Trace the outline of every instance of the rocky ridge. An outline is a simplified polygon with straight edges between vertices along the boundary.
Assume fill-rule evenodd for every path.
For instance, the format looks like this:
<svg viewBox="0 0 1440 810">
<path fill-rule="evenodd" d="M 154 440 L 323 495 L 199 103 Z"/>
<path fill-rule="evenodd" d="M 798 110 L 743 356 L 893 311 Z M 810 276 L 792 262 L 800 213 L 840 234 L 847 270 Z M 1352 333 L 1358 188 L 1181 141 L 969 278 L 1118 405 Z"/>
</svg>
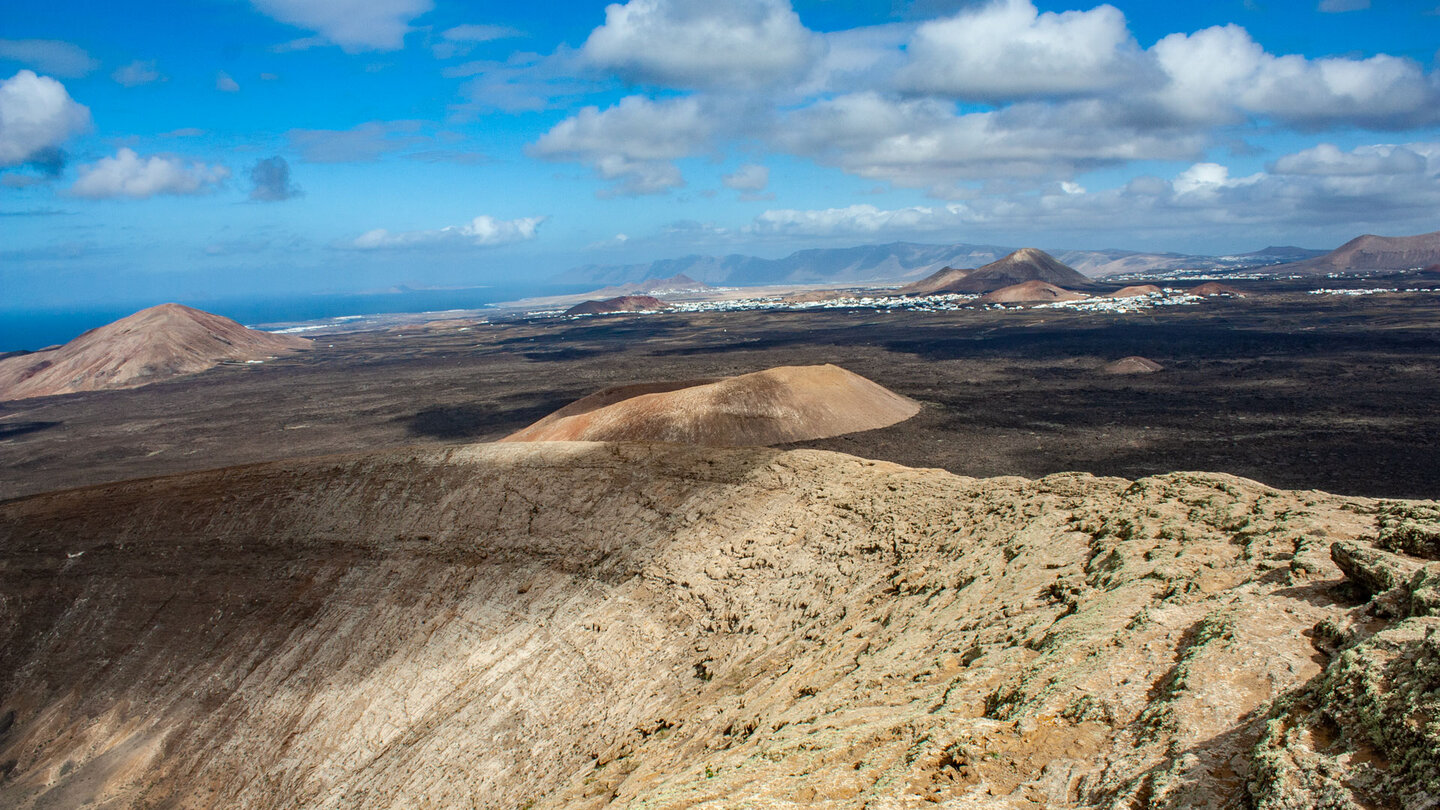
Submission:
<svg viewBox="0 0 1440 810">
<path fill-rule="evenodd" d="M 1280 491 L 1227 475 L 1178 473 L 1135 481 L 1076 474 L 978 480 L 822 452 L 626 444 L 476 445 L 273 463 L 47 494 L 0 505 L 0 803 L 8 807 L 184 805 L 194 807 L 788 807 L 1422 807 L 1437 794 L 1437 583 L 1440 505 Z"/>
</svg>

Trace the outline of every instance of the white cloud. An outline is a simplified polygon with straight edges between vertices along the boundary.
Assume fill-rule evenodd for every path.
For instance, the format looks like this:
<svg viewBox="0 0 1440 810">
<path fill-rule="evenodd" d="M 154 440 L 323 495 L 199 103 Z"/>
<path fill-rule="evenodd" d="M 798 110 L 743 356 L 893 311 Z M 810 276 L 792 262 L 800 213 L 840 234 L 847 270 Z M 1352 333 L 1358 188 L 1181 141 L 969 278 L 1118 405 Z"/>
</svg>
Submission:
<svg viewBox="0 0 1440 810">
<path fill-rule="evenodd" d="M 31 160 L 41 153 L 55 150 L 72 135 L 90 127 L 89 109 L 73 101 L 62 84 L 54 79 L 38 75 L 28 70 L 21 70 L 15 76 L 0 82 L 0 167 L 15 166 Z"/>
<path fill-rule="evenodd" d="M 1176 194 L 1209 194 L 1221 189 L 1252 185 L 1262 179 L 1263 175 L 1258 174 L 1243 178 L 1230 178 L 1228 167 L 1210 162 L 1196 163 L 1178 175 L 1172 184 Z"/>
<path fill-rule="evenodd" d="M 132 87 L 147 84 L 161 80 L 163 77 L 157 69 L 157 64 L 155 60 L 136 60 L 115 70 L 111 75 L 112 79 L 119 84 L 126 87 Z"/>
<path fill-rule="evenodd" d="M 487 215 L 480 215 L 465 225 L 444 227 L 439 229 L 393 233 L 385 229 L 372 230 L 356 238 L 349 246 L 358 249 L 367 250 L 435 246 L 448 244 L 490 247 L 531 240 L 537 237 L 538 227 L 548 218 L 543 216 L 501 221 Z"/>
<path fill-rule="evenodd" d="M 216 89 L 223 92 L 230 93 L 237 93 L 240 89 L 238 84 L 227 72 L 219 71 L 216 77 Z"/>
<path fill-rule="evenodd" d="M 1371 8 L 1371 0 L 1320 0 L 1318 6 L 1318 10 L 1323 13 L 1340 13 L 1361 10 L 1365 10 Z"/>
<path fill-rule="evenodd" d="M 722 176 L 722 182 L 729 188 L 745 192 L 761 192 L 767 187 L 769 180 L 769 169 L 763 165 L 753 164 L 747 164 L 739 167 L 736 172 Z"/>
<path fill-rule="evenodd" d="M 1365 59 L 1330 58 L 1313 60 L 1297 55 L 1274 56 L 1268 53 L 1239 25 L 1216 26 L 1191 34 L 1173 34 L 1158 41 L 1151 51 L 1169 80 L 1158 96 L 1174 116 L 1201 125 L 1236 123 L 1248 114 L 1275 118 L 1285 123 L 1308 126 L 1346 123 L 1378 128 L 1404 127 L 1440 119 L 1440 86 L 1413 61 L 1382 54 Z"/>
<path fill-rule="evenodd" d="M 1009 100 L 1028 97 L 1091 94 L 1137 81 L 1146 72 L 1139 48 L 1128 31 L 1124 14 L 1108 4 L 1090 10 L 1040 14 L 1030 0 L 999 0 L 945 19 L 932 21 L 920 25 L 907 49 L 912 59 L 899 78 L 902 88 L 968 99 Z"/>
<path fill-rule="evenodd" d="M 256 9 L 280 22 L 316 32 L 349 53 L 373 50 L 396 50 L 403 47 L 403 38 L 411 29 L 409 22 L 434 8 L 432 0 L 251 0 Z"/>
<path fill-rule="evenodd" d="M 628 80 L 669 86 L 734 88 L 763 85 L 798 76 L 823 52 L 823 40 L 805 28 L 787 0 L 634 0 L 606 7 L 606 23 L 592 31 L 581 52 L 594 65 L 614 71 Z"/>
<path fill-rule="evenodd" d="M 1325 176 L 1329 177 L 1422 174 L 1428 169 L 1427 157 L 1405 146 L 1387 145 L 1362 146 L 1348 152 L 1343 152 L 1333 144 L 1323 143 L 1314 147 L 1282 157 L 1273 162 L 1269 168 L 1270 174 Z"/>
<path fill-rule="evenodd" d="M 67 78 L 80 78 L 99 67 L 100 63 L 89 55 L 85 50 L 71 43 L 57 40 L 31 39 L 20 40 L 0 39 L 0 60 L 9 60 L 32 66 L 41 72 Z"/>
<path fill-rule="evenodd" d="M 93 199 L 120 198 L 142 199 L 162 194 L 185 195 L 208 193 L 229 177 L 230 171 L 223 166 L 212 166 L 197 162 L 187 163 L 178 157 L 160 156 L 141 157 L 132 149 L 121 148 L 114 157 L 103 158 L 95 163 L 80 167 L 80 176 L 71 187 L 70 194 Z"/>
<path fill-rule="evenodd" d="M 642 97 L 630 96 L 603 112 L 596 107 L 586 107 L 577 114 L 562 121 L 540 138 L 529 150 L 532 155 L 549 160 L 576 160 L 590 166 L 602 179 L 618 181 L 609 193 L 628 194 L 648 194 L 661 192 L 684 185 L 680 171 L 671 161 L 692 154 L 705 146 L 714 131 L 713 118 L 694 97 L 655 102 Z"/>
<path fill-rule="evenodd" d="M 765 235 L 810 236 L 871 236 L 884 233 L 945 230 L 965 224 L 970 218 L 966 207 L 958 204 L 935 207 L 918 206 L 885 211 L 868 203 L 840 208 L 817 210 L 802 210 L 788 209 L 768 210 L 757 216 L 746 230 L 751 233 Z"/>
<path fill-rule="evenodd" d="M 823 101 L 789 115 L 774 130 L 770 138 L 778 147 L 865 178 L 885 180 L 903 186 L 936 189 L 954 181 L 981 178 L 1068 178 L 1080 170 L 1144 159 L 1185 159 L 1197 156 L 1206 142 L 1203 134 L 1128 126 L 1111 105 L 1093 99 L 1061 104 L 1025 103 L 990 112 L 956 114 L 952 104 L 930 99 L 896 101 L 876 93 L 861 93 Z"/>
</svg>

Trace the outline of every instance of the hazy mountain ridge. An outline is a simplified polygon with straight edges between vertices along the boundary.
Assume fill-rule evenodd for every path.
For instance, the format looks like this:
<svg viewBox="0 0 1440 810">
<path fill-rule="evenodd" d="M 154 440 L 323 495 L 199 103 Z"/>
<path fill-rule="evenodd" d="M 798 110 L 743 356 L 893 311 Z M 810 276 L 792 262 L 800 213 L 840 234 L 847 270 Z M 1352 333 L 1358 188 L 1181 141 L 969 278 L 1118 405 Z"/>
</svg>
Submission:
<svg viewBox="0 0 1440 810">
<path fill-rule="evenodd" d="M 915 281 L 944 267 L 979 268 L 1015 251 L 1015 247 L 962 243 L 943 245 L 897 242 L 883 244 L 801 250 L 777 260 L 739 254 L 720 256 L 693 255 L 628 265 L 586 265 L 563 272 L 554 281 L 573 284 L 628 285 L 650 279 L 682 275 L 706 284 L 744 286 L 783 283 L 853 282 L 893 283 Z M 1093 279 L 1123 273 L 1186 268 L 1228 268 L 1273 265 L 1307 260 L 1324 255 L 1326 251 L 1286 246 L 1272 246 L 1249 253 L 1219 256 L 1116 250 L 1053 249 L 1046 252 Z"/>
</svg>

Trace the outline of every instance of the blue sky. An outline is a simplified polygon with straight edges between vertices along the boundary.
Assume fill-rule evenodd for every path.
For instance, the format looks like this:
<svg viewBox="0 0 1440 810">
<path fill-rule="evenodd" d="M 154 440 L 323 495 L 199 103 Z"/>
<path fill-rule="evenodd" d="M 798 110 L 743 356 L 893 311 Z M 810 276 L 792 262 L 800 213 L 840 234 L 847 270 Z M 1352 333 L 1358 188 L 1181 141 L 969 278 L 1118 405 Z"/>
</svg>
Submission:
<svg viewBox="0 0 1440 810">
<path fill-rule="evenodd" d="M 0 309 L 438 285 L 538 283 L 574 265 L 626 263 L 694 253 L 782 254 L 801 248 L 901 240 L 1230 253 L 1281 243 L 1330 248 L 1363 231 L 1400 235 L 1440 229 L 1440 0 L 1243 0 L 1173 4 L 926 0 L 632 0 L 627 3 L 486 4 L 425 0 L 204 0 L 134 3 L 17 0 L 6 5 L 0 46 Z"/>
</svg>

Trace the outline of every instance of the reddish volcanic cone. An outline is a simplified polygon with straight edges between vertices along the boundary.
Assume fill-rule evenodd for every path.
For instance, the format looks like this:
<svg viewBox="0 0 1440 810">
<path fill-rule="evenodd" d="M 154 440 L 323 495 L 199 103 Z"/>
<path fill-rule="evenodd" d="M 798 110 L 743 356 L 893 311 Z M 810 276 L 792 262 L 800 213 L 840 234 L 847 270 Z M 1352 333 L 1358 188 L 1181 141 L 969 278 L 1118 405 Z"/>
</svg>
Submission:
<svg viewBox="0 0 1440 810">
<path fill-rule="evenodd" d="M 309 339 L 248 329 L 235 321 L 196 309 L 172 303 L 149 308 L 88 332 L 59 347 L 0 360 L 0 401 L 92 390 L 135 387 L 181 375 L 204 371 L 226 360 L 261 360 L 312 345 Z"/>
<path fill-rule="evenodd" d="M 1117 299 L 1122 298 L 1137 297 L 1160 293 L 1164 292 L 1157 285 L 1133 285 L 1124 287 L 1108 295 L 1108 297 Z"/>
<path fill-rule="evenodd" d="M 945 268 L 928 278 L 899 289 L 900 294 L 963 293 L 986 293 L 1028 281 L 1041 281 L 1065 287 L 1088 287 L 1091 282 L 1087 277 L 1043 251 L 1033 248 L 1022 248 L 998 260 L 974 270 L 958 270 Z"/>
<path fill-rule="evenodd" d="M 585 301 L 570 308 L 563 314 L 570 315 L 603 314 L 623 312 L 654 311 L 670 308 L 670 304 L 648 295 L 626 295 L 599 301 L 593 300 Z"/>
<path fill-rule="evenodd" d="M 1086 298 L 1085 294 L 1067 290 L 1044 281 L 1029 281 L 1001 288 L 978 298 L 976 303 L 1039 303 L 1078 300 Z"/>
<path fill-rule="evenodd" d="M 919 411 L 918 403 L 832 364 L 817 366 L 786 366 L 724 379 L 634 385 L 607 389 L 577 401 L 501 441 L 657 441 L 717 446 L 768 445 L 828 437 L 884 427 L 908 419 Z"/>
<path fill-rule="evenodd" d="M 1199 296 L 1227 296 L 1239 298 L 1245 298 L 1246 294 L 1232 287 L 1214 281 L 1201 284 L 1189 290 L 1189 294 Z"/>
</svg>

